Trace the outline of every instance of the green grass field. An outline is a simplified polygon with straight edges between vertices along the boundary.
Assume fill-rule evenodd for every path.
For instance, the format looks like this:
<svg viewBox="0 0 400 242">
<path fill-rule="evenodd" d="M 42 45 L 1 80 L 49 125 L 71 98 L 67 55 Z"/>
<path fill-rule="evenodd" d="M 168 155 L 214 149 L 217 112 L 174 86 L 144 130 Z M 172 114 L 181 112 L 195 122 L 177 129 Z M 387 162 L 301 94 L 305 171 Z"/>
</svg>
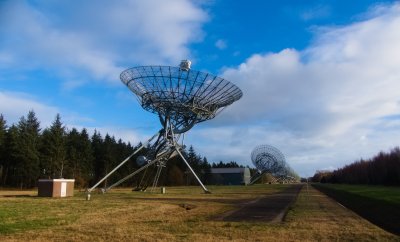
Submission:
<svg viewBox="0 0 400 242">
<path fill-rule="evenodd" d="M 358 185 L 336 184 L 320 184 L 320 186 L 328 187 L 332 189 L 345 191 L 365 197 L 371 199 L 376 199 L 388 202 L 398 206 L 400 206 L 400 187 L 381 186 L 367 185 Z"/>
<path fill-rule="evenodd" d="M 375 186 L 363 185 L 330 184 L 314 184 L 315 187 L 335 199 L 346 207 L 350 208 L 367 219 L 376 224 L 383 227 L 388 230 L 399 235 L 400 235 L 400 187 Z"/>
<path fill-rule="evenodd" d="M 383 230 L 339 205 L 332 200 L 313 188 L 304 186 L 296 201 L 289 210 L 283 223 L 230 222 L 220 221 L 215 219 L 218 215 L 235 208 L 238 204 L 285 189 L 289 185 L 257 185 L 253 186 L 209 187 L 213 194 L 204 194 L 199 187 L 167 187 L 167 194 L 132 192 L 128 189 L 116 189 L 106 194 L 92 194 L 92 201 L 85 201 L 85 194 L 76 191 L 74 197 L 64 198 L 37 198 L 37 191 L 0 191 L 0 241 L 135 241 L 139 240 L 148 241 L 188 241 L 226 241 L 230 240 L 241 241 L 322 241 L 343 240 L 366 241 L 400 241 L 398 237 Z M 187 210 L 183 204 L 190 205 L 191 209 Z"/>
</svg>

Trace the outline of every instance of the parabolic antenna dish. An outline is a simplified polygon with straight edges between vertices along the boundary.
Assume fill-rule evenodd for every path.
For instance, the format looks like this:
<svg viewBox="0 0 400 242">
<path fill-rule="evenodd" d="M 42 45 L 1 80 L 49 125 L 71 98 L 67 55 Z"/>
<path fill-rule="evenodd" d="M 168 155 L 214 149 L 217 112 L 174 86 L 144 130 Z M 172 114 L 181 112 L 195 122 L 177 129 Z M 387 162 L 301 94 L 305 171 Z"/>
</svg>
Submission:
<svg viewBox="0 0 400 242">
<path fill-rule="evenodd" d="M 251 180 L 250 184 L 253 184 L 263 176 L 263 174 L 268 173 L 272 175 L 278 181 L 282 183 L 293 182 L 299 182 L 299 177 L 286 161 L 284 155 L 276 148 L 272 146 L 268 145 L 260 145 L 253 149 L 251 155 L 251 159 L 253 163 L 258 170 L 258 173 L 253 176 Z"/>
<path fill-rule="evenodd" d="M 272 175 L 277 175 L 285 171 L 287 167 L 284 155 L 276 148 L 272 146 L 268 145 L 262 145 L 255 147 L 251 154 L 251 159 L 256 168 L 261 172 L 266 172 L 274 174 Z"/>
<path fill-rule="evenodd" d="M 222 78 L 211 74 L 189 69 L 191 62 L 187 60 L 183 60 L 179 67 L 165 66 L 141 66 L 128 69 L 122 72 L 120 76 L 121 81 L 137 96 L 142 107 L 146 110 L 158 114 L 162 127 L 159 131 L 146 142 L 135 148 L 134 152 L 108 173 L 99 181 L 87 190 L 87 200 L 90 200 L 90 193 L 111 175 L 141 150 L 146 147 L 147 153 L 136 158 L 137 163 L 140 167 L 130 174 L 104 189 L 101 191 L 105 192 L 143 171 L 143 175 L 141 181 L 134 190 L 142 191 L 146 190 L 148 184 L 141 184 L 147 173 L 147 169 L 151 166 L 157 167 L 152 186 L 152 191 L 157 186 L 161 171 L 165 167 L 168 160 L 179 155 L 190 171 L 202 187 L 205 192 L 209 192 L 183 155 L 184 146 L 179 144 L 181 134 L 187 131 L 197 123 L 214 118 L 220 110 L 236 101 L 242 97 L 242 92 L 237 86 Z"/>
<path fill-rule="evenodd" d="M 138 98 L 142 107 L 146 110 L 158 114 L 162 123 L 166 120 L 170 120 L 175 128 L 175 133 L 183 133 L 190 129 L 194 124 L 214 118 L 218 111 L 238 100 L 242 97 L 242 92 L 237 86 L 222 78 L 211 74 L 190 69 L 190 61 L 183 61 L 180 67 L 164 66 L 141 66 L 128 69 L 122 72 L 120 76 L 121 80 Z"/>
</svg>

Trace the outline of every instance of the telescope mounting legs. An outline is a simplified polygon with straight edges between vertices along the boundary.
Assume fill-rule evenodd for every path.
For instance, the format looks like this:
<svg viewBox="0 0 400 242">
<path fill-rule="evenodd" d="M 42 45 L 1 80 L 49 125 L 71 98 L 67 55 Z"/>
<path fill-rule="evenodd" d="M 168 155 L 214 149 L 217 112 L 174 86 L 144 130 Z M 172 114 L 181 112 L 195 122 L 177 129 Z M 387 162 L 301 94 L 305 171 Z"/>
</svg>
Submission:
<svg viewBox="0 0 400 242">
<path fill-rule="evenodd" d="M 154 164 L 157 164 L 157 169 L 150 192 L 151 192 L 156 188 L 161 174 L 162 168 L 166 166 L 168 159 L 178 154 L 184 162 L 196 179 L 206 194 L 207 193 L 211 193 L 204 185 L 194 171 L 186 159 L 180 151 L 181 147 L 177 141 L 179 140 L 180 134 L 174 134 L 173 128 L 171 124 L 167 118 L 163 126 L 166 127 L 158 132 L 145 143 L 139 147 L 135 149 L 133 153 L 124 160 L 111 171 L 107 174 L 99 181 L 93 186 L 86 191 L 87 195 L 87 200 L 90 200 L 90 193 L 97 187 L 105 180 L 142 149 L 150 144 L 153 139 L 158 136 L 158 138 L 155 142 L 151 147 L 149 153 L 153 157 L 152 160 L 148 160 L 147 163 L 130 174 L 111 185 L 106 188 L 101 189 L 103 193 L 118 185 Z"/>
</svg>

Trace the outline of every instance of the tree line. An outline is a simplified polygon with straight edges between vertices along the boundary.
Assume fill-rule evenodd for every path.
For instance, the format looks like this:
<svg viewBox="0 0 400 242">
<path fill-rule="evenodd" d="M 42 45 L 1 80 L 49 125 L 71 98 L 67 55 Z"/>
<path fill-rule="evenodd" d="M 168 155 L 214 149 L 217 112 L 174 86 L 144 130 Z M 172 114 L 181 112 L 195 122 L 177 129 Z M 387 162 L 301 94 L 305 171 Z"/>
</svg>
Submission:
<svg viewBox="0 0 400 242">
<path fill-rule="evenodd" d="M 313 182 L 330 183 L 362 184 L 375 185 L 391 185 L 400 186 L 400 148 L 397 147 L 388 152 L 381 152 L 372 158 L 365 160 L 362 159 L 353 163 L 333 171 L 317 171 L 315 175 L 311 178 Z"/>
<path fill-rule="evenodd" d="M 60 115 L 56 115 L 55 119 L 50 126 L 42 129 L 34 111 L 30 111 L 27 115 L 20 118 L 18 123 L 8 126 L 4 116 L 0 113 L 0 186 L 7 187 L 30 188 L 37 186 L 38 179 L 68 178 L 75 179 L 75 185 L 82 188 L 91 186 L 100 179 L 134 151 L 136 147 L 112 136 L 107 133 L 104 138 L 100 132 L 96 131 L 90 136 L 86 128 L 79 131 L 75 128 L 69 129 L 62 123 Z M 159 185 L 193 185 L 197 184 L 195 179 L 179 156 L 177 156 L 168 161 L 159 180 Z M 204 183 L 208 182 L 211 168 L 224 167 L 242 167 L 233 161 L 229 162 L 209 163 L 206 157 L 199 156 L 191 145 L 188 150 L 184 149 L 183 152 L 188 162 Z M 138 156 L 146 154 L 148 149 L 144 148 L 126 164 L 118 170 L 104 182 L 104 186 L 110 185 L 131 173 L 131 172 L 139 167 L 135 161 Z M 149 183 L 156 170 L 155 166 L 144 172 L 148 175 L 134 177 L 122 185 L 129 186 L 137 186 L 142 183 Z M 141 146 L 140 142 L 137 146 Z"/>
</svg>

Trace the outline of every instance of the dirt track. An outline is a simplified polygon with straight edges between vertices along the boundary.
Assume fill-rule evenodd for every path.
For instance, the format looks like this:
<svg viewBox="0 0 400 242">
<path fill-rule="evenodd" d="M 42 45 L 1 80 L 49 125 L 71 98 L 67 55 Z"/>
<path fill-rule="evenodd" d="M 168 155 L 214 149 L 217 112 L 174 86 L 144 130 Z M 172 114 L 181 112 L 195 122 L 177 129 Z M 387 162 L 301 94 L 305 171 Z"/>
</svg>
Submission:
<svg viewBox="0 0 400 242">
<path fill-rule="evenodd" d="M 296 184 L 281 192 L 272 194 L 247 203 L 241 205 L 240 208 L 226 213 L 219 217 L 218 220 L 229 221 L 243 221 L 266 222 L 281 222 L 285 215 L 289 207 L 295 200 L 297 196 L 303 185 L 301 184 Z"/>
</svg>

